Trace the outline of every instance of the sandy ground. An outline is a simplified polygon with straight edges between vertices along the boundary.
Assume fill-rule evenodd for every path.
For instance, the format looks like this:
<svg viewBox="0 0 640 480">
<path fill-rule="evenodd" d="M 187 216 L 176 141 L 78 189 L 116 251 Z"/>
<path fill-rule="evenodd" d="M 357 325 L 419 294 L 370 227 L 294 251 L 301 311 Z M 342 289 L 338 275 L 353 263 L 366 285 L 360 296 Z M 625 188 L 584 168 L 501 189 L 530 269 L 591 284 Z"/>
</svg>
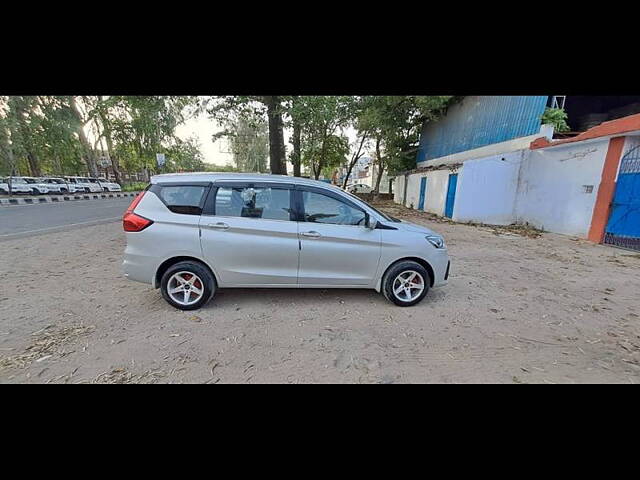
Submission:
<svg viewBox="0 0 640 480">
<path fill-rule="evenodd" d="M 423 303 L 411 308 L 397 308 L 372 290 L 221 290 L 211 303 L 197 312 L 179 312 L 165 303 L 156 289 L 126 280 L 120 273 L 124 239 L 119 222 L 0 243 L 0 383 L 238 382 L 468 383 L 473 382 L 520 383 L 640 383 L 640 255 L 549 233 L 535 239 L 505 230 L 448 223 L 420 213 L 387 205 L 395 215 L 430 226 L 445 236 L 453 262 L 449 286 L 430 291 Z"/>
</svg>

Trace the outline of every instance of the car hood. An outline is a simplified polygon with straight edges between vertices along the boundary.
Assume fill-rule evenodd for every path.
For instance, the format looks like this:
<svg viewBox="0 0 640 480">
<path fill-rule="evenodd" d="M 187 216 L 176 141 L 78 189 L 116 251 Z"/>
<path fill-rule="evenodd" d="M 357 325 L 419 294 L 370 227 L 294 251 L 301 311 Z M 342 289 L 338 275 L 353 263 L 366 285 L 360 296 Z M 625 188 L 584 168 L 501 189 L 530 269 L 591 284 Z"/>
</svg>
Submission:
<svg viewBox="0 0 640 480">
<path fill-rule="evenodd" d="M 422 233 L 426 235 L 433 235 L 442 236 L 434 231 L 424 226 L 404 221 L 401 222 L 389 224 L 401 230 L 417 233 Z"/>
</svg>

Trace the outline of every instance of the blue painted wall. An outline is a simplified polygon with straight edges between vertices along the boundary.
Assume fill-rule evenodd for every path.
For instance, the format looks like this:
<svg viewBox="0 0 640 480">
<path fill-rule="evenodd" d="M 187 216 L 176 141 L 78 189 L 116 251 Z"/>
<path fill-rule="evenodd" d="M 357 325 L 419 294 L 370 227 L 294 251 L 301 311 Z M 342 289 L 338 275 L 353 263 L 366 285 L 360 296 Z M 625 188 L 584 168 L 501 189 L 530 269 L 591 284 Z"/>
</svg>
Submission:
<svg viewBox="0 0 640 480">
<path fill-rule="evenodd" d="M 452 154 L 537 133 L 541 125 L 540 118 L 544 111 L 549 96 L 469 96 L 450 108 L 446 116 L 435 122 L 425 124 L 421 136 L 417 160 L 419 162 Z"/>
</svg>

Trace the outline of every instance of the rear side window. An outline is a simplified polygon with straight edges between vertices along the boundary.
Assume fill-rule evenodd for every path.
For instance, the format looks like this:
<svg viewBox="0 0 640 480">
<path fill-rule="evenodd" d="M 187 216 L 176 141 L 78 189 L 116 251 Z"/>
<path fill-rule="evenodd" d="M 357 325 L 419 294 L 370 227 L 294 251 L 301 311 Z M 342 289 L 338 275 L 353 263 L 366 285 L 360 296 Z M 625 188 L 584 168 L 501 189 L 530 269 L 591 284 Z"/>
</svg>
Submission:
<svg viewBox="0 0 640 480">
<path fill-rule="evenodd" d="M 261 187 L 219 187 L 217 191 L 215 205 L 215 215 L 221 216 L 255 218 L 277 220 L 291 220 L 291 215 L 290 190 L 285 188 Z"/>
<path fill-rule="evenodd" d="M 208 187 L 202 186 L 178 185 L 180 186 L 161 186 L 153 185 L 151 189 L 161 199 L 168 209 L 175 213 L 191 215 L 201 215 L 204 202 L 205 193 Z"/>
</svg>

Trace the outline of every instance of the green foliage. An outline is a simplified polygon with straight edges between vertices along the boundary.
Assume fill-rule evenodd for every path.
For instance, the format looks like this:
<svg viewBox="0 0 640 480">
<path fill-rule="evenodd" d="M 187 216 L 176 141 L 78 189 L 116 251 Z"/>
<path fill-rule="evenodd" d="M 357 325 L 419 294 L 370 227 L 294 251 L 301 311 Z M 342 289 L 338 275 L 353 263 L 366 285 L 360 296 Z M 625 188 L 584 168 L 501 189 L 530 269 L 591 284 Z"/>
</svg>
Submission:
<svg viewBox="0 0 640 480">
<path fill-rule="evenodd" d="M 165 149 L 166 161 L 163 171 L 184 172 L 197 172 L 205 170 L 205 165 L 200 148 L 199 142 L 194 138 L 189 138 L 186 140 L 175 139 L 173 144 Z"/>
<path fill-rule="evenodd" d="M 229 142 L 233 156 L 236 170 L 242 172 L 258 172 L 263 173 L 268 171 L 269 148 L 268 139 L 268 128 L 267 123 L 262 116 L 253 111 L 247 111 L 233 119 L 230 118 L 221 122 L 227 127 L 221 132 L 213 135 L 212 140 L 215 141 L 220 138 L 226 137 Z"/>
<path fill-rule="evenodd" d="M 360 99 L 356 117 L 356 127 L 358 131 L 365 132 L 374 139 L 380 148 L 381 154 L 377 161 L 391 174 L 415 167 L 415 161 L 419 140 L 420 132 L 424 123 L 439 118 L 445 111 L 452 97 L 448 96 L 368 96 Z"/>
<path fill-rule="evenodd" d="M 143 168 L 156 169 L 155 153 L 169 153 L 174 159 L 170 167 L 195 170 L 203 164 L 198 144 L 192 140 L 182 141 L 175 136 L 175 128 L 186 120 L 189 108 L 197 106 L 196 97 L 154 96 L 116 96 L 106 97 L 86 96 L 80 97 L 58 96 L 15 96 L 11 97 L 0 97 L 0 173 L 6 174 L 13 170 L 26 174 L 79 174 L 87 172 L 94 158 L 104 156 L 120 159 L 121 167 L 130 172 L 140 172 Z"/>
<path fill-rule="evenodd" d="M 122 187 L 122 191 L 127 192 L 143 191 L 147 186 L 149 184 L 145 182 L 135 182 L 133 183 L 127 184 Z"/>
<path fill-rule="evenodd" d="M 568 117 L 564 109 L 547 107 L 541 117 L 542 124 L 549 125 L 553 125 L 554 131 L 559 132 L 565 132 L 571 130 L 566 121 Z"/>
<path fill-rule="evenodd" d="M 330 177 L 334 170 L 345 162 L 349 151 L 349 145 L 347 137 L 340 135 L 330 135 L 322 140 L 317 137 L 312 137 L 309 141 L 305 143 L 302 152 L 302 164 L 310 168 L 316 179 L 321 173 L 325 176 Z"/>
</svg>

